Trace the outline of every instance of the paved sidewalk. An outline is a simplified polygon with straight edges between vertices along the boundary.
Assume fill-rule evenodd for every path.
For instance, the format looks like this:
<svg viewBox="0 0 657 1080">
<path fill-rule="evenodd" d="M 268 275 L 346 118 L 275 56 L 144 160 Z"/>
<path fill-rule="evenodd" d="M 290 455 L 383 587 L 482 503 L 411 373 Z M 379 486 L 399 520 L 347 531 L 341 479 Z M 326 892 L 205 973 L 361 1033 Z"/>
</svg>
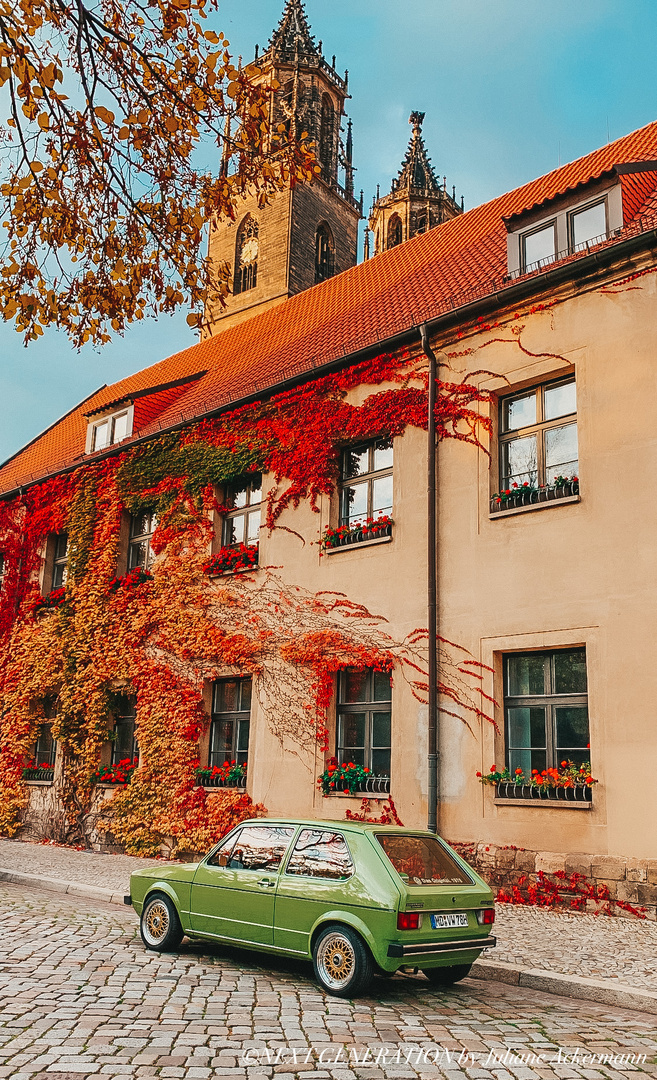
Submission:
<svg viewBox="0 0 657 1080">
<path fill-rule="evenodd" d="M 497 947 L 486 954 L 473 968 L 473 975 L 574 997 L 657 1012 L 657 926 L 654 922 L 577 913 L 565 913 L 501 904 L 497 906 L 495 929 Z M 0 879 L 121 904 L 129 888 L 130 871 L 150 865 L 168 865 L 160 860 L 82 852 L 55 846 L 0 840 Z"/>
</svg>

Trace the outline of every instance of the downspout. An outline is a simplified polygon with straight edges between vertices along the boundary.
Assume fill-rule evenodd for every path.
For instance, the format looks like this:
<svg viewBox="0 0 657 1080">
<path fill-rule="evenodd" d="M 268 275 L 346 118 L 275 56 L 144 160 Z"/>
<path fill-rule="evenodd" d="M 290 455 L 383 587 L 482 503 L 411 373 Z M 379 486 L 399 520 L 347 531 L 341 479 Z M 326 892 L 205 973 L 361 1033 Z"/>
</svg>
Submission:
<svg viewBox="0 0 657 1080">
<path fill-rule="evenodd" d="M 427 323 L 420 326 L 422 348 L 429 364 L 428 399 L 427 512 L 427 598 L 428 632 L 428 802 L 427 828 L 430 832 L 438 833 L 439 773 L 437 659 L 437 546 L 436 542 L 437 524 L 436 499 L 437 465 L 435 412 L 436 398 L 436 357 L 429 343 Z"/>
</svg>

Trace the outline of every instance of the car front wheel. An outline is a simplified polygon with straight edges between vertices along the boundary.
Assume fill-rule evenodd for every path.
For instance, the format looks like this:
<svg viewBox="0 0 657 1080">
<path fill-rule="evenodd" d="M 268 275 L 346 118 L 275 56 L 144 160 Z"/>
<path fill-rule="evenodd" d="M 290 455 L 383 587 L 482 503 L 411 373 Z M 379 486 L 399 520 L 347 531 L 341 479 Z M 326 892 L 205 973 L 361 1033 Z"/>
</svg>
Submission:
<svg viewBox="0 0 657 1080">
<path fill-rule="evenodd" d="M 436 986 L 450 986 L 468 976 L 471 969 L 472 964 L 463 964 L 446 967 L 424 969 L 424 973 L 431 983 Z"/>
<path fill-rule="evenodd" d="M 331 995 L 342 997 L 352 997 L 365 992 L 371 982 L 374 967 L 371 955 L 367 947 L 358 934 L 349 927 L 338 924 L 332 924 L 322 929 L 315 942 L 313 950 L 313 960 L 315 975 L 321 987 Z"/>
<path fill-rule="evenodd" d="M 184 935 L 175 906 L 168 897 L 160 893 L 147 898 L 142 911 L 140 923 L 140 931 L 143 942 L 147 949 L 160 952 L 173 951 L 179 946 Z"/>
</svg>

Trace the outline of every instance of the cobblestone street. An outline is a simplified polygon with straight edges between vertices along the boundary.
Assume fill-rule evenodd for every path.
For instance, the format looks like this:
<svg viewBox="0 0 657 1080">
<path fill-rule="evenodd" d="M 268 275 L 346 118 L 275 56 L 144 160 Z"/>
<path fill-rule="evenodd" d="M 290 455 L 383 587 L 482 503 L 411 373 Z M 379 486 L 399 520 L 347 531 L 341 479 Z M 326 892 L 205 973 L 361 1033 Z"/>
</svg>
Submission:
<svg viewBox="0 0 657 1080">
<path fill-rule="evenodd" d="M 657 1077 L 657 1023 L 654 1016 L 490 982 L 468 980 L 450 991 L 435 991 L 422 976 L 397 976 L 392 980 L 375 979 L 372 995 L 352 1003 L 326 997 L 317 989 L 309 966 L 213 946 L 184 943 L 176 956 L 146 953 L 138 936 L 136 915 L 129 909 L 85 899 L 76 900 L 16 885 L 1 886 L 3 959 L 0 968 L 0 1076 L 18 1080 L 49 1077 L 78 1078 L 92 1075 L 187 1077 L 293 1075 L 314 1080 L 428 1076 L 500 1080 L 546 1078 L 595 1080 L 639 1072 Z M 646 1055 L 646 1062 L 629 1063 L 626 1055 Z M 527 1053 L 544 1057 L 527 1063 Z"/>
</svg>

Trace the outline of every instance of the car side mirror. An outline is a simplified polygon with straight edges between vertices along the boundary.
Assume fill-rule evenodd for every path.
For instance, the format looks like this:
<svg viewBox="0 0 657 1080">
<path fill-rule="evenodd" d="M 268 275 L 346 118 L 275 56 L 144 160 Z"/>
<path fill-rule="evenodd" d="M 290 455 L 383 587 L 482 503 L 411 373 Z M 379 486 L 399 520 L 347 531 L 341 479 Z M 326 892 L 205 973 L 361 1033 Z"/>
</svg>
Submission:
<svg viewBox="0 0 657 1080">
<path fill-rule="evenodd" d="M 226 867 L 228 864 L 228 854 L 222 854 L 219 856 L 218 865 L 221 867 Z"/>
</svg>

